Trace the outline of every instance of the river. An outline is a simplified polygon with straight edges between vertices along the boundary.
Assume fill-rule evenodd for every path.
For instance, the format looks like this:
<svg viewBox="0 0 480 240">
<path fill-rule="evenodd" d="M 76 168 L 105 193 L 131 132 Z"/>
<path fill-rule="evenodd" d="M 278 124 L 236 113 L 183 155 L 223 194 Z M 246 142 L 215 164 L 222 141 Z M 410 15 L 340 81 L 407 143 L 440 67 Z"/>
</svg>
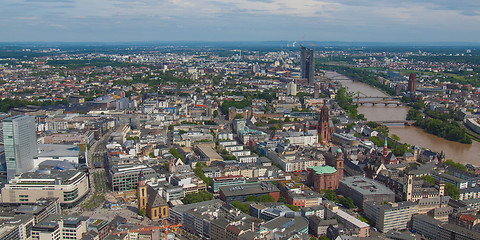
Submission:
<svg viewBox="0 0 480 240">
<path fill-rule="evenodd" d="M 412 126 L 389 126 L 390 130 L 390 134 L 396 134 L 401 138 L 401 142 L 407 143 L 411 145 L 415 145 L 438 152 L 444 151 L 447 159 L 451 159 L 457 162 L 469 163 L 480 167 L 480 143 L 475 141 L 470 145 L 450 141 L 425 132 L 420 128 Z M 386 121 L 405 120 L 408 111 L 408 107 L 391 105 L 386 106 L 382 104 L 378 104 L 374 106 L 367 104 L 358 107 L 358 112 L 364 114 L 369 121 Z M 383 97 L 388 96 L 379 90 L 369 85 L 356 81 L 349 80 L 344 76 L 334 72 L 326 72 L 325 76 L 330 79 L 337 81 L 349 91 L 356 94 L 360 93 L 360 96 Z"/>
</svg>

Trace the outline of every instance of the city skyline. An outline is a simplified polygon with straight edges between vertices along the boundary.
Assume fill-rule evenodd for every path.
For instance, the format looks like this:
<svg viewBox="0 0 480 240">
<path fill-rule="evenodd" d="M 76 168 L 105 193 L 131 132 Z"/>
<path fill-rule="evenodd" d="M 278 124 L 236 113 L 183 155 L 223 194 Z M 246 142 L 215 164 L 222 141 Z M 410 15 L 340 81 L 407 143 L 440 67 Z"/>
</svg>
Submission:
<svg viewBox="0 0 480 240">
<path fill-rule="evenodd" d="M 275 40 L 300 41 L 391 42 L 478 42 L 480 34 L 474 30 L 480 28 L 480 3 L 470 0 L 454 1 L 382 1 L 374 0 L 360 2 L 344 0 L 339 1 L 327 0 L 322 1 L 308 0 L 297 1 L 275 0 L 197 1 L 105 1 L 85 1 L 31 0 L 20 1 L 7 0 L 0 3 L 0 25 L 3 31 L 0 42 L 33 42 L 37 41 L 56 42 L 107 42 L 150 41 L 270 41 Z"/>
</svg>

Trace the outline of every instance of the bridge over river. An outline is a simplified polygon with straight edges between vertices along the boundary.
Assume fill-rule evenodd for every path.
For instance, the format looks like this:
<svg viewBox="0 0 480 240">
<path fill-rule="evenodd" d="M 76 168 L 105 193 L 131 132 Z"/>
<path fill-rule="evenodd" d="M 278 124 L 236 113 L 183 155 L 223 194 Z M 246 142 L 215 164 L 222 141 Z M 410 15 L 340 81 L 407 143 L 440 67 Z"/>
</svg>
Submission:
<svg viewBox="0 0 480 240">
<path fill-rule="evenodd" d="M 355 100 L 358 105 L 362 106 L 365 104 L 369 104 L 374 106 L 377 104 L 384 104 L 385 106 L 392 105 L 401 106 L 405 105 L 401 102 L 399 97 L 369 97 L 371 96 L 361 97 L 358 96 L 353 99 Z"/>
</svg>

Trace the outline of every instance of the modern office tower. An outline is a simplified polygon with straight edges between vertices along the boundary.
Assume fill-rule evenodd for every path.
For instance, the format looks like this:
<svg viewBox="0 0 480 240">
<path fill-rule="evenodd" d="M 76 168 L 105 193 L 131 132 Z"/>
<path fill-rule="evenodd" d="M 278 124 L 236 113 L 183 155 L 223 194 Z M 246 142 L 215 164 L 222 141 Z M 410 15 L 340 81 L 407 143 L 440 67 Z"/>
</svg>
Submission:
<svg viewBox="0 0 480 240">
<path fill-rule="evenodd" d="M 303 46 L 301 46 L 301 64 L 302 78 L 308 79 L 308 83 L 312 84 L 314 83 L 315 69 L 315 51 L 312 49 L 307 48 Z"/>
<path fill-rule="evenodd" d="M 292 81 L 287 84 L 287 95 L 296 96 L 297 92 L 297 86 L 295 82 L 296 81 Z"/>
<path fill-rule="evenodd" d="M 7 181 L 15 177 L 15 175 L 27 172 L 34 168 L 34 164 L 33 160 L 37 153 L 37 149 L 36 126 L 34 117 L 26 115 L 18 115 L 7 118 L 2 121 L 3 125 L 3 135 L 5 152 L 5 156 L 7 172 Z"/>
<path fill-rule="evenodd" d="M 416 79 L 416 75 L 415 73 L 411 73 L 409 76 L 408 85 L 407 91 L 412 92 L 416 92 L 416 86 L 417 82 Z"/>
</svg>

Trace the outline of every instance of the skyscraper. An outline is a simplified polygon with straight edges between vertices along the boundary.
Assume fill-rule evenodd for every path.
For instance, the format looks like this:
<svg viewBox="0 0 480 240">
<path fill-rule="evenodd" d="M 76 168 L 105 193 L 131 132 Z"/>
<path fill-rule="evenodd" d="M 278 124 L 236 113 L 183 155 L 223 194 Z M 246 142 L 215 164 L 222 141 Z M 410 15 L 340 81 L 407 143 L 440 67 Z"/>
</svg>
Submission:
<svg viewBox="0 0 480 240">
<path fill-rule="evenodd" d="M 412 92 L 416 92 L 416 75 L 415 73 L 411 73 L 409 76 L 407 91 Z"/>
<path fill-rule="evenodd" d="M 2 121 L 3 127 L 3 135 L 5 152 L 5 156 L 7 172 L 7 181 L 15 177 L 16 174 L 21 174 L 29 171 L 34 168 L 33 158 L 37 155 L 37 148 L 36 127 L 35 120 L 32 116 L 22 115 L 19 115 L 7 118 Z"/>
<path fill-rule="evenodd" d="M 292 81 L 287 84 L 287 95 L 296 96 L 297 92 L 297 87 L 295 81 Z"/>
<path fill-rule="evenodd" d="M 312 84 L 314 83 L 315 69 L 315 52 L 313 49 L 309 49 L 303 46 L 301 46 L 301 64 L 302 78 L 305 78 L 309 81 L 307 82 Z"/>
</svg>

